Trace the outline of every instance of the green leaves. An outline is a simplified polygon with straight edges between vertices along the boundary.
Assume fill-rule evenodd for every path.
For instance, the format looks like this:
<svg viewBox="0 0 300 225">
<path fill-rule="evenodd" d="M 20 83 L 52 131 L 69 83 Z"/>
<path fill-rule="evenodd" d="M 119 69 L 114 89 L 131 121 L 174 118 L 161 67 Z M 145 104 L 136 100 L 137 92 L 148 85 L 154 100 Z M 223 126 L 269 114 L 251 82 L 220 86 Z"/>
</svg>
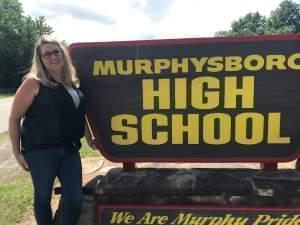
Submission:
<svg viewBox="0 0 300 225">
<path fill-rule="evenodd" d="M 300 33 L 300 5 L 290 0 L 284 0 L 279 6 L 276 10 L 272 11 L 269 18 L 264 17 L 257 12 L 253 13 L 248 13 L 246 16 L 239 18 L 239 20 L 233 22 L 229 31 L 220 31 L 215 34 L 215 36 L 231 36 L 252 35 L 275 34 L 281 34 Z"/>
<path fill-rule="evenodd" d="M 47 25 L 45 17 L 41 16 L 34 19 L 29 16 L 24 16 L 21 3 L 17 0 L 0 0 L 0 76 L 0 88 L 13 88 L 18 86 L 25 73 L 29 70 L 33 53 L 34 42 L 43 34 L 50 34 L 54 32 L 51 27 Z"/>
<path fill-rule="evenodd" d="M 290 0 L 286 0 L 282 2 L 276 10 L 272 11 L 267 23 L 267 31 L 270 33 L 299 33 L 300 31 L 300 8 L 299 4 L 295 3 Z"/>
</svg>

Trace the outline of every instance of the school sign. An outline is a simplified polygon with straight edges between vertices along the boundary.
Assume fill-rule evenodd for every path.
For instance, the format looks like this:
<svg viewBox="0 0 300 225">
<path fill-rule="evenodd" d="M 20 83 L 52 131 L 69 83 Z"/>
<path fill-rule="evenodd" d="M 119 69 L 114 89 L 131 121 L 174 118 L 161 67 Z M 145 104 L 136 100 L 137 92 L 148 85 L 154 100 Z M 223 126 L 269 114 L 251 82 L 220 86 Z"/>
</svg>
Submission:
<svg viewBox="0 0 300 225">
<path fill-rule="evenodd" d="M 204 162 L 249 161 L 272 162 L 291 160 L 299 156 L 300 138 L 300 35 L 289 35 L 287 36 L 269 36 L 226 38 L 185 39 L 95 43 L 80 43 L 71 45 L 71 54 L 81 81 L 82 89 L 86 96 L 89 107 L 89 119 L 103 155 L 113 161 L 137 162 L 142 161 L 175 161 L 188 162 L 195 161 Z"/>
</svg>

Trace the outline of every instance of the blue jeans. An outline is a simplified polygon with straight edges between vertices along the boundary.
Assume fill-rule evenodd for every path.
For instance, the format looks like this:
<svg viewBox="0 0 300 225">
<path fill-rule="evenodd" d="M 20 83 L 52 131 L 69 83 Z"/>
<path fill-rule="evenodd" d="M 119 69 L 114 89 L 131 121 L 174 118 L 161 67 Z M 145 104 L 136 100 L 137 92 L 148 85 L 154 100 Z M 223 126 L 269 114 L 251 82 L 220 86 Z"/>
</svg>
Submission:
<svg viewBox="0 0 300 225">
<path fill-rule="evenodd" d="M 82 195 L 82 170 L 79 152 L 80 151 L 63 148 L 51 148 L 47 149 L 42 149 L 24 153 L 24 156 L 28 164 L 34 187 L 34 207 L 35 217 L 38 225 L 52 225 L 52 219 L 51 200 L 53 187 L 55 178 L 58 177 L 61 184 L 63 201 L 62 218 L 64 225 L 76 225 L 79 219 L 81 209 Z"/>
</svg>

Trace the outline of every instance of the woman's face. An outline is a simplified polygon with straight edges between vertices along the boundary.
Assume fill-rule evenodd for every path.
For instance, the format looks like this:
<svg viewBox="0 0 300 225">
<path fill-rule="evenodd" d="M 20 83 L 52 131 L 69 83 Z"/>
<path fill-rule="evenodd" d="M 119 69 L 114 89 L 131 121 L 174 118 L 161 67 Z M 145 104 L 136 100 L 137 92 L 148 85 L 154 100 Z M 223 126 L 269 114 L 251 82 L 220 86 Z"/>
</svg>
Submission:
<svg viewBox="0 0 300 225">
<path fill-rule="evenodd" d="M 40 46 L 40 51 L 41 59 L 44 65 L 48 72 L 57 74 L 58 72 L 59 74 L 62 72 L 63 64 L 64 66 L 63 54 L 58 45 L 54 43 L 47 43 Z"/>
</svg>

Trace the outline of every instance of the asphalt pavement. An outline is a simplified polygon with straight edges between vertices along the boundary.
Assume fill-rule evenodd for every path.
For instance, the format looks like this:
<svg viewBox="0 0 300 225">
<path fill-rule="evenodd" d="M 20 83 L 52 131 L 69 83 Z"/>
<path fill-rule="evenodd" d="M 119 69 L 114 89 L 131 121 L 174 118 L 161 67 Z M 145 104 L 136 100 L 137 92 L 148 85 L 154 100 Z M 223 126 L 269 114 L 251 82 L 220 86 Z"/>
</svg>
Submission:
<svg viewBox="0 0 300 225">
<path fill-rule="evenodd" d="M 6 132 L 8 129 L 8 121 L 10 112 L 13 99 L 13 97 L 10 97 L 6 98 L 0 99 L 0 133 Z"/>
</svg>

